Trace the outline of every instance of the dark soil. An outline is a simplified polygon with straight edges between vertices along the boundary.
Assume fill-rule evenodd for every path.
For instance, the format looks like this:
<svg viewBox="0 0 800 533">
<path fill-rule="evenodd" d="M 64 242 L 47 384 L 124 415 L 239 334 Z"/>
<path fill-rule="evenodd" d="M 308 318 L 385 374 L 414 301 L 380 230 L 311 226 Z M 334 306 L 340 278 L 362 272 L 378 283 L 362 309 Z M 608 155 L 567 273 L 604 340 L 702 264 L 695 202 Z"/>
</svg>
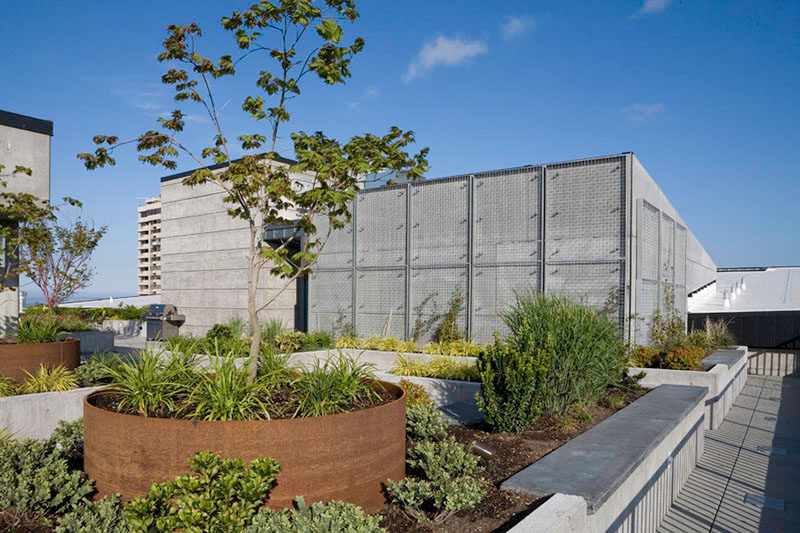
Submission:
<svg viewBox="0 0 800 533">
<path fill-rule="evenodd" d="M 269 394 L 260 398 L 267 407 L 270 419 L 282 419 L 293 418 L 297 408 L 297 395 L 289 384 L 272 390 Z M 374 390 L 377 394 L 353 398 L 346 404 L 340 406 L 342 413 L 356 411 L 387 404 L 397 399 L 393 393 L 377 386 Z M 146 413 L 148 417 L 175 419 L 188 419 L 188 415 L 195 411 L 195 405 L 187 398 L 176 401 L 176 409 L 172 410 L 164 406 L 160 409 Z M 92 404 L 100 408 L 125 414 L 138 415 L 136 410 L 119 405 L 122 398 L 119 394 L 109 393 L 102 393 L 93 397 Z M 262 419 L 268 419 L 265 415 Z"/>
<path fill-rule="evenodd" d="M 0 508 L 0 531 L 11 533 L 48 533 L 54 530 L 43 521 L 43 520 L 34 513 L 29 511 L 12 508 Z"/>
<path fill-rule="evenodd" d="M 473 510 L 459 512 L 439 524 L 421 524 L 406 515 L 398 505 L 387 505 L 378 512 L 384 517 L 381 524 L 390 533 L 427 533 L 432 531 L 447 533 L 463 533 L 502 532 L 510 529 L 547 499 L 499 490 L 500 484 L 506 479 L 602 421 L 647 392 L 637 391 L 617 396 L 617 405 L 591 406 L 579 414 L 563 418 L 542 417 L 520 434 L 494 433 L 483 423 L 469 426 L 454 425 L 447 430 L 462 444 L 480 443 L 495 453 L 490 457 L 483 457 L 484 478 L 491 483 L 486 498 Z"/>
</svg>

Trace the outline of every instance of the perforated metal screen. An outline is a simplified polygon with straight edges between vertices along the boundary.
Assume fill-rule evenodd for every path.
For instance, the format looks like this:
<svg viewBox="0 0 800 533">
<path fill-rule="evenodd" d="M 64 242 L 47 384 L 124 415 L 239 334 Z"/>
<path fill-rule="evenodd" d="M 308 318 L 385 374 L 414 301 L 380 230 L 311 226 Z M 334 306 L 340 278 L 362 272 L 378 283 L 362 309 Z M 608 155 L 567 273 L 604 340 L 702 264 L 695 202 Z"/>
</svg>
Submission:
<svg viewBox="0 0 800 533">
<path fill-rule="evenodd" d="M 309 327 L 330 330 L 342 310 L 351 312 L 348 317 L 360 336 L 388 334 L 408 338 L 417 325 L 446 311 L 456 290 L 464 294 L 464 303 L 457 325 L 476 342 L 490 341 L 494 331 L 505 333 L 500 314 L 514 302 L 515 292 L 544 290 L 567 294 L 618 317 L 622 325 L 625 289 L 625 157 L 621 156 L 547 166 L 532 166 L 367 190 L 359 193 L 353 213 L 355 236 L 350 228 L 336 231 L 323 253 L 309 286 Z M 416 340 L 426 342 L 432 334 L 432 328 Z M 341 285 L 349 280 L 350 291 Z"/>
</svg>

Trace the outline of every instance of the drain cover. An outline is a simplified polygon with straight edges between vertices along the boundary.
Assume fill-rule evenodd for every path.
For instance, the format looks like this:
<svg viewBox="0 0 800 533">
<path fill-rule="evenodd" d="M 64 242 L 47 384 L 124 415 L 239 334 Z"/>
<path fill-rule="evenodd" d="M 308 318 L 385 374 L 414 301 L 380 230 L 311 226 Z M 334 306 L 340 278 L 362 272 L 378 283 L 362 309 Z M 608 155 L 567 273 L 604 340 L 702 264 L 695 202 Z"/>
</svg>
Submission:
<svg viewBox="0 0 800 533">
<path fill-rule="evenodd" d="M 757 446 L 757 451 L 760 452 L 765 453 L 769 455 L 787 455 L 787 449 L 783 448 L 768 446 Z"/>
<path fill-rule="evenodd" d="M 771 498 L 762 495 L 752 494 L 746 494 L 744 498 L 744 502 L 753 505 L 766 508 L 783 511 L 785 510 L 785 502 L 783 499 Z"/>
</svg>

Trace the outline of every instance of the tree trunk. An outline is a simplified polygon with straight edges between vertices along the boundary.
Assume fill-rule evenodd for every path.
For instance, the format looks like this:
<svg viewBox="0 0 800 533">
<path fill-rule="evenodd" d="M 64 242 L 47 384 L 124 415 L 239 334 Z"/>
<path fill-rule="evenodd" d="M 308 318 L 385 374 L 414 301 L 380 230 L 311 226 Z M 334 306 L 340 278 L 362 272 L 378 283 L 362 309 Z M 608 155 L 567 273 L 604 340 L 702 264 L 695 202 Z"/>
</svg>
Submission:
<svg viewBox="0 0 800 533">
<path fill-rule="evenodd" d="M 258 231 L 254 223 L 250 221 L 250 252 L 248 274 L 248 311 L 250 323 L 252 331 L 250 350 L 250 360 L 248 366 L 249 382 L 254 382 L 257 376 L 258 361 L 260 352 L 261 338 L 261 330 L 257 310 L 258 270 L 258 251 L 256 243 L 258 236 Z"/>
</svg>

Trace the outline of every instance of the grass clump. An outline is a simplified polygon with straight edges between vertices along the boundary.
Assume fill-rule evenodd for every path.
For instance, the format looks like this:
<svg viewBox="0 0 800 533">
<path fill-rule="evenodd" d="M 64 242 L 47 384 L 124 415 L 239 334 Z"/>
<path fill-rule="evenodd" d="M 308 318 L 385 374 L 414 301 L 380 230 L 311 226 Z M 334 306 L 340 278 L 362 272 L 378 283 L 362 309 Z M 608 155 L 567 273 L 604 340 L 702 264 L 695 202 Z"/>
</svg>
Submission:
<svg viewBox="0 0 800 533">
<path fill-rule="evenodd" d="M 543 411 L 558 415 L 566 414 L 572 406 L 583 403 L 594 404 L 606 394 L 607 388 L 619 381 L 627 366 L 627 354 L 623 340 L 617 329 L 617 324 L 603 314 L 564 296 L 546 295 L 530 291 L 517 295 L 515 305 L 502 318 L 511 331 L 509 342 L 526 350 L 549 349 L 549 362 L 544 385 L 546 392 L 540 400 Z"/>
<path fill-rule="evenodd" d="M 20 320 L 19 326 L 17 332 L 17 337 L 20 344 L 34 344 L 56 342 L 60 334 L 67 333 L 61 326 L 60 321 L 55 318 L 45 318 L 37 316 L 26 316 Z"/>
<path fill-rule="evenodd" d="M 13 396 L 18 393 L 18 389 L 16 383 L 12 380 L 4 375 L 0 374 L 0 397 Z"/>
<path fill-rule="evenodd" d="M 416 377 L 423 377 L 464 381 L 479 381 L 478 369 L 475 363 L 468 361 L 459 361 L 458 358 L 447 356 L 437 356 L 428 361 L 415 359 L 398 355 L 390 371 L 396 375 Z"/>
<path fill-rule="evenodd" d="M 359 363 L 357 358 L 348 357 L 340 352 L 337 357 L 322 361 L 317 358 L 311 366 L 304 366 L 293 382 L 293 396 L 297 398 L 298 403 L 296 415 L 305 416 L 320 416 L 348 411 L 354 405 L 364 408 L 374 405 L 381 399 L 380 395 L 375 389 L 373 379 L 374 365 Z"/>
<path fill-rule="evenodd" d="M 33 375 L 25 371 L 28 377 L 19 388 L 19 394 L 30 394 L 48 392 L 57 392 L 71 390 L 79 387 L 75 378 L 75 374 L 65 368 L 61 364 L 51 369 L 41 364 L 39 368 Z"/>
<path fill-rule="evenodd" d="M 187 404 L 194 406 L 194 410 L 187 417 L 194 420 L 246 420 L 269 419 L 270 415 L 265 403 L 264 396 L 265 383 L 262 379 L 250 383 L 246 364 L 238 366 L 235 358 L 228 356 L 214 358 L 208 372 L 199 374 L 199 381 L 189 396 Z"/>
</svg>

